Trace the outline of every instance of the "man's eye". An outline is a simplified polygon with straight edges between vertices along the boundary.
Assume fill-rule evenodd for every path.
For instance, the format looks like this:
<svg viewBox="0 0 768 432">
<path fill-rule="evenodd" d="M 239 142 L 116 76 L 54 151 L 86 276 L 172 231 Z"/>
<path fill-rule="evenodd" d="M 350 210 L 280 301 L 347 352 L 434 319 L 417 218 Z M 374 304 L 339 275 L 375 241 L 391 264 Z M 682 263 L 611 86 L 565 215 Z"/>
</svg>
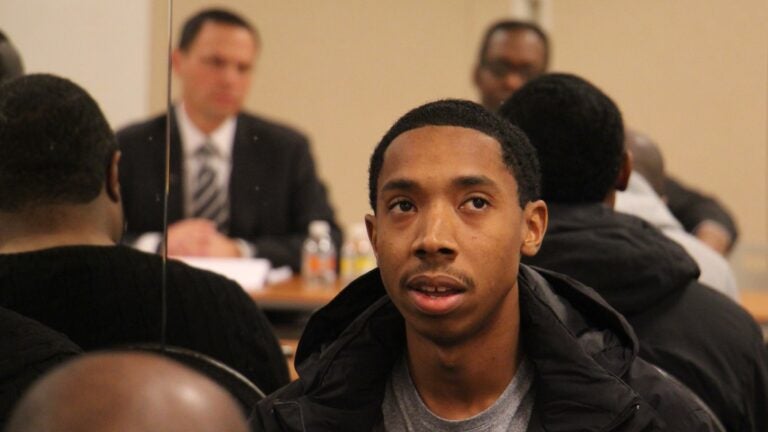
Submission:
<svg viewBox="0 0 768 432">
<path fill-rule="evenodd" d="M 468 200 L 466 203 L 470 205 L 472 209 L 482 209 L 489 205 L 488 201 L 482 198 L 475 197 Z"/>
<path fill-rule="evenodd" d="M 395 203 L 390 206 L 390 210 L 393 210 L 399 212 L 409 212 L 413 210 L 414 208 L 413 204 L 411 202 L 402 200 L 404 201 L 399 201 Z"/>
<path fill-rule="evenodd" d="M 205 64 L 206 64 L 212 67 L 218 68 L 223 67 L 225 63 L 223 59 L 216 57 L 209 57 L 204 60 Z"/>
</svg>

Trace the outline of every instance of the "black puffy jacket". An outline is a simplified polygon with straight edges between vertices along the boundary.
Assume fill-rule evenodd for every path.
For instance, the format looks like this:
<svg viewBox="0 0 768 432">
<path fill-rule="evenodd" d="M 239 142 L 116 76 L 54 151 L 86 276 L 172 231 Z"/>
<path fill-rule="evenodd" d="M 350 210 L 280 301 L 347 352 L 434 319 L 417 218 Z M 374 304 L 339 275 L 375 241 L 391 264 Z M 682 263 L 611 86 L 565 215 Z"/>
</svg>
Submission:
<svg viewBox="0 0 768 432">
<path fill-rule="evenodd" d="M 636 357 L 638 347 L 634 334 L 626 321 L 590 289 L 569 278 L 549 272 L 540 273 L 521 264 L 519 282 L 522 341 L 525 354 L 534 366 L 536 395 L 529 431 L 717 431 L 710 414 L 687 389 L 652 366 Z M 405 342 L 403 318 L 386 295 L 378 271 L 374 270 L 353 282 L 328 305 L 312 316 L 300 341 L 296 361 L 300 378 L 262 401 L 255 409 L 253 429 L 259 431 L 366 431 L 381 429 L 382 420 L 381 407 L 386 382 L 395 361 L 402 356 Z"/>
<path fill-rule="evenodd" d="M 542 247 L 535 257 L 523 258 L 524 262 L 571 276 L 598 292 L 608 303 L 628 319 L 640 342 L 640 357 L 658 366 L 676 377 L 699 396 L 720 419 L 728 432 L 768 432 L 768 358 L 759 327 L 748 313 L 724 295 L 697 282 L 699 268 L 682 248 L 641 219 L 615 212 L 599 203 L 582 205 L 549 204 L 549 223 Z"/>
</svg>

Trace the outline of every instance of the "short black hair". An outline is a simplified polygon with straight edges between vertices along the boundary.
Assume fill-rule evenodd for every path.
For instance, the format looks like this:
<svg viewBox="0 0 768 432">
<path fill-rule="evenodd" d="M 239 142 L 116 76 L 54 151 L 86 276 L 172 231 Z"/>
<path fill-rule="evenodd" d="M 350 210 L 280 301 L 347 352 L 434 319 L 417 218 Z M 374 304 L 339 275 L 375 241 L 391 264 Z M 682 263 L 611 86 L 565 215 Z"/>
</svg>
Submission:
<svg viewBox="0 0 768 432">
<path fill-rule="evenodd" d="M 249 31 L 252 35 L 255 41 L 259 40 L 258 32 L 249 22 L 239 15 L 229 10 L 218 8 L 208 8 L 201 11 L 189 18 L 183 25 L 179 41 L 178 48 L 182 51 L 186 51 L 191 45 L 207 21 L 241 27 Z"/>
<path fill-rule="evenodd" d="M 377 191 L 377 183 L 384 160 L 385 151 L 396 138 L 407 131 L 427 126 L 455 126 L 477 130 L 495 139 L 499 143 L 503 161 L 516 180 L 520 206 L 524 208 L 527 203 L 538 199 L 540 192 L 540 173 L 535 151 L 522 131 L 474 102 L 454 99 L 448 99 L 428 103 L 410 111 L 400 118 L 386 133 L 376 147 L 371 157 L 369 171 L 369 201 L 374 212 L 376 211 Z"/>
<path fill-rule="evenodd" d="M 98 196 L 105 184 L 107 168 L 117 148 L 116 139 L 97 103 L 80 87 L 67 79 L 45 74 L 25 75 L 9 81 L 0 86 L 0 211 L 14 212 L 41 205 L 66 204 L 80 204 L 90 202 Z"/>
<path fill-rule="evenodd" d="M 481 65 L 485 63 L 487 52 L 492 35 L 498 31 L 530 31 L 536 34 L 542 42 L 544 49 L 544 65 L 546 70 L 549 62 L 550 52 L 550 45 L 548 37 L 542 28 L 535 23 L 527 21 L 515 20 L 501 20 L 491 25 L 486 31 L 482 39 L 478 56 L 478 64 Z"/>
<path fill-rule="evenodd" d="M 499 114 L 523 130 L 537 150 L 542 172 L 542 196 L 545 201 L 568 203 L 601 202 L 614 186 L 620 171 L 624 152 L 624 129 L 620 110 L 612 100 L 595 86 L 580 77 L 568 74 L 547 74 L 532 80 L 512 95 L 500 108 Z"/>
</svg>

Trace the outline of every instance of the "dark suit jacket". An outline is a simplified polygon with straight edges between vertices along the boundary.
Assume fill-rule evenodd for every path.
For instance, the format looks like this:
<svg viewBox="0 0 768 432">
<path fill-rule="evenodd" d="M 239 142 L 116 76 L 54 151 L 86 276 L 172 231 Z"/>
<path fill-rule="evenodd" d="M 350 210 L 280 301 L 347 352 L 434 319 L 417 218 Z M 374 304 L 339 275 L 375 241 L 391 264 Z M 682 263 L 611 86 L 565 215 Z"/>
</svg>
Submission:
<svg viewBox="0 0 768 432">
<path fill-rule="evenodd" d="M 308 223 L 313 220 L 326 220 L 331 224 L 333 237 L 339 247 L 341 236 L 324 186 L 317 176 L 307 139 L 297 131 L 242 112 L 238 117 L 232 156 L 233 163 L 229 182 L 230 220 L 229 236 L 247 240 L 256 246 L 258 256 L 268 258 L 276 266 L 289 265 L 295 270 L 299 270 L 302 243 L 307 234 Z M 122 152 L 120 167 L 120 180 L 127 226 L 127 240 L 132 240 L 142 233 L 162 230 L 166 116 L 162 115 L 145 122 L 129 126 L 116 133 Z M 178 128 L 174 116 L 171 127 L 171 167 L 168 224 L 184 219 L 182 150 Z"/>
</svg>

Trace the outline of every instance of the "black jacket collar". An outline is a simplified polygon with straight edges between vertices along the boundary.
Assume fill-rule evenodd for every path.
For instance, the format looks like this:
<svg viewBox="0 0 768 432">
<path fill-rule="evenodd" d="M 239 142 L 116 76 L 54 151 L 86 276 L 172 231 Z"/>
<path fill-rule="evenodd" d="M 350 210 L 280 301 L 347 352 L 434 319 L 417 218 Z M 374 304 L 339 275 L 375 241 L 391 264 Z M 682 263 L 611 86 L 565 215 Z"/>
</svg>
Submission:
<svg viewBox="0 0 768 432">
<path fill-rule="evenodd" d="M 533 363 L 536 373 L 535 423 L 540 423 L 547 431 L 586 430 L 602 430 L 621 419 L 639 400 L 637 394 L 619 378 L 627 372 L 637 352 L 637 341 L 627 322 L 590 289 L 566 277 L 545 271 L 540 273 L 522 265 L 519 277 L 522 335 L 526 356 Z M 300 380 L 270 396 L 269 401 L 287 430 L 354 430 L 369 430 L 380 421 L 384 387 L 394 362 L 401 356 L 404 345 L 404 326 L 402 317 L 386 295 L 378 271 L 374 270 L 353 282 L 335 299 L 311 318 L 302 337 L 296 358 Z"/>
</svg>

